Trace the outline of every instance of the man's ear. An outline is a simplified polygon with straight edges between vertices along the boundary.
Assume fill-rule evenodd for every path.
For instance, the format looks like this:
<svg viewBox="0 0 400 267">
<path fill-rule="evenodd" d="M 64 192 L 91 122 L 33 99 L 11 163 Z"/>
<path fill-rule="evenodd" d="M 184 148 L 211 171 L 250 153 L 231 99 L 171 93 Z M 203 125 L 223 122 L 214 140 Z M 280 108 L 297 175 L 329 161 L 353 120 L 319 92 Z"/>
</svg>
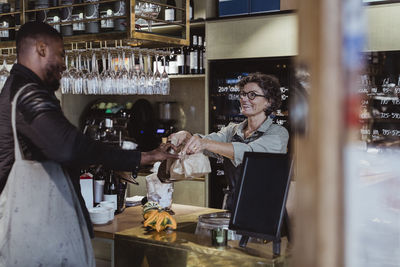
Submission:
<svg viewBox="0 0 400 267">
<path fill-rule="evenodd" d="M 38 54 L 42 57 L 45 57 L 46 55 L 46 51 L 47 45 L 42 41 L 37 41 L 36 44 L 36 50 Z"/>
</svg>

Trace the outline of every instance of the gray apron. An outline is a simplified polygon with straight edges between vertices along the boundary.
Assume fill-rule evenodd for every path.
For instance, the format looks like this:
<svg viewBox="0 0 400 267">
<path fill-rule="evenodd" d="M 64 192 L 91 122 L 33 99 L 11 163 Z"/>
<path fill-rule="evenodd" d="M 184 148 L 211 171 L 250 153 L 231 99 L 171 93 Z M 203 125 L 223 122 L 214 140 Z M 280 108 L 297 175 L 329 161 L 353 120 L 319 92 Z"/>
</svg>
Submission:
<svg viewBox="0 0 400 267">
<path fill-rule="evenodd" d="M 224 191 L 225 194 L 224 198 L 223 209 L 226 209 L 232 212 L 235 207 L 235 196 L 241 173 L 242 169 L 242 164 L 235 167 L 230 159 L 224 157 L 224 161 L 223 161 L 225 177 L 227 178 L 227 182 L 228 186 Z M 259 138 L 264 133 L 260 132 L 255 132 L 250 138 L 244 139 L 237 134 L 233 135 L 231 142 L 235 142 L 248 143 L 253 141 Z"/>
<path fill-rule="evenodd" d="M 60 165 L 52 161 L 39 162 L 24 159 L 18 141 L 16 129 L 16 104 L 19 95 L 28 84 L 19 90 L 12 103 L 12 125 L 15 149 L 15 160 L 3 191 L 0 196 L 0 266 L 16 266 L 20 267 L 31 266 L 74 266 L 90 267 L 95 266 L 95 262 L 91 242 L 79 201 L 70 179 L 64 172 Z"/>
</svg>

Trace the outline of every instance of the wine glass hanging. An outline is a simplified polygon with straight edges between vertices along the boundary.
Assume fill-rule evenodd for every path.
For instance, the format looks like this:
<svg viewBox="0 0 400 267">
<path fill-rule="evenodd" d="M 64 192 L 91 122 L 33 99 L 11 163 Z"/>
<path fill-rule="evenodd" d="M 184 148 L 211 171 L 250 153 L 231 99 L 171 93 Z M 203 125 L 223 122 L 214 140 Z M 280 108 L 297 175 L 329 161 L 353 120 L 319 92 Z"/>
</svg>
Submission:
<svg viewBox="0 0 400 267">
<path fill-rule="evenodd" d="M 136 48 L 121 46 L 119 47 L 106 47 L 88 50 L 82 49 L 77 49 L 67 50 L 65 59 L 66 69 L 62 75 L 61 84 L 61 92 L 64 94 L 71 94 L 126 95 L 136 94 L 143 95 L 165 95 L 169 94 L 169 78 L 165 66 L 165 57 L 170 55 L 170 52 L 161 50 Z M 164 66 L 162 72 L 159 69 L 158 58 L 161 56 L 164 60 Z M 153 56 L 156 63 L 153 70 L 151 63 Z"/>
</svg>

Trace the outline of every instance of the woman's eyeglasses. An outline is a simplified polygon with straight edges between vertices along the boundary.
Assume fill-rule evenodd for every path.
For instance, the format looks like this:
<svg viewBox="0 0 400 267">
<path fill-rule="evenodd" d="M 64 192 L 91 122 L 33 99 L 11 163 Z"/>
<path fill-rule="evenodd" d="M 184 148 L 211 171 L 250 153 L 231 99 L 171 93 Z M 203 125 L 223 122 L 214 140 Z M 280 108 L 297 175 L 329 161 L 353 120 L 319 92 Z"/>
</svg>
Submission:
<svg viewBox="0 0 400 267">
<path fill-rule="evenodd" d="M 259 94 L 257 94 L 253 91 L 246 92 L 242 91 L 239 94 L 240 97 L 243 98 L 247 96 L 247 97 L 249 100 L 253 100 L 257 97 L 264 97 L 266 96 Z"/>
</svg>

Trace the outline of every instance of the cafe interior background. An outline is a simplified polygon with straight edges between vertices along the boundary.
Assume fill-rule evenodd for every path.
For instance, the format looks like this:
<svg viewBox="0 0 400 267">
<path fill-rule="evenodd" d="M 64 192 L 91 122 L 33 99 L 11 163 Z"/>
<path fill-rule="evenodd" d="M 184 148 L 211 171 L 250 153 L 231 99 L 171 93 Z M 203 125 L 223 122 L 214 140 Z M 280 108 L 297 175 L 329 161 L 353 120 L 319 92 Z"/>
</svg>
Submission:
<svg viewBox="0 0 400 267">
<path fill-rule="evenodd" d="M 150 40 L 127 43 L 124 35 L 117 34 L 112 38 L 107 37 L 107 33 L 100 33 L 93 38 L 88 35 L 73 35 L 65 38 L 69 66 L 78 69 L 71 81 L 90 77 L 90 63 L 70 64 L 80 57 L 93 61 L 92 55 L 85 52 L 95 48 L 98 61 L 112 59 L 116 67 L 121 61 L 128 65 L 132 50 L 139 72 L 158 68 L 161 80 L 166 57 L 170 67 L 166 91 L 132 92 L 122 86 L 120 91 L 90 91 L 89 85 L 85 90 L 75 91 L 63 88 L 57 92 L 64 113 L 69 120 L 83 131 L 89 131 L 98 122 L 94 119 L 100 114 L 122 114 L 113 127 L 132 125 L 113 139 L 121 143 L 121 136 L 134 137 L 141 149 L 150 149 L 172 132 L 185 129 L 193 133 L 205 134 L 218 130 L 229 122 L 242 120 L 237 100 L 235 83 L 246 73 L 257 71 L 274 74 L 281 80 L 283 106 L 274 116 L 274 122 L 289 128 L 291 145 L 287 148 L 295 163 L 287 206 L 292 223 L 293 243 L 290 249 L 290 266 L 400 266 L 400 170 L 398 165 L 400 138 L 400 16 L 400 1 L 316 0 L 302 1 L 288 0 L 274 1 L 277 5 L 266 10 L 237 10 L 241 1 L 189 0 L 186 5 L 193 5 L 193 18 L 182 26 L 172 24 L 160 25 L 155 18 L 152 31 L 133 36 Z M 204 177 L 174 183 L 173 203 L 221 209 L 224 185 L 222 163 L 211 160 L 212 172 Z M 202 71 L 183 70 L 171 67 L 187 45 L 202 56 Z M 1 53 L 0 81 L 7 73 L 15 59 L 14 43 L 2 35 L 0 43 Z M 128 184 L 127 197 L 147 194 L 146 181 L 149 169 L 141 171 L 136 179 L 139 185 Z M 107 247 L 97 246 L 94 241 L 102 262 L 114 264 L 113 260 L 100 254 L 110 254 Z M 166 34 L 175 42 L 166 46 L 162 39 L 153 36 Z M 141 115 L 128 118 L 122 113 L 129 108 Z M 193 34 L 202 38 L 202 47 L 193 45 Z M 232 2 L 236 10 L 224 9 L 223 2 Z M 184 6 L 181 0 L 176 0 L 176 6 Z M 142 29 L 150 28 L 145 20 Z M 106 50 L 120 51 L 111 55 Z M 3 9 L 2 22 L 7 15 Z M 6 1 L 14 7 L 15 1 Z"/>
</svg>

